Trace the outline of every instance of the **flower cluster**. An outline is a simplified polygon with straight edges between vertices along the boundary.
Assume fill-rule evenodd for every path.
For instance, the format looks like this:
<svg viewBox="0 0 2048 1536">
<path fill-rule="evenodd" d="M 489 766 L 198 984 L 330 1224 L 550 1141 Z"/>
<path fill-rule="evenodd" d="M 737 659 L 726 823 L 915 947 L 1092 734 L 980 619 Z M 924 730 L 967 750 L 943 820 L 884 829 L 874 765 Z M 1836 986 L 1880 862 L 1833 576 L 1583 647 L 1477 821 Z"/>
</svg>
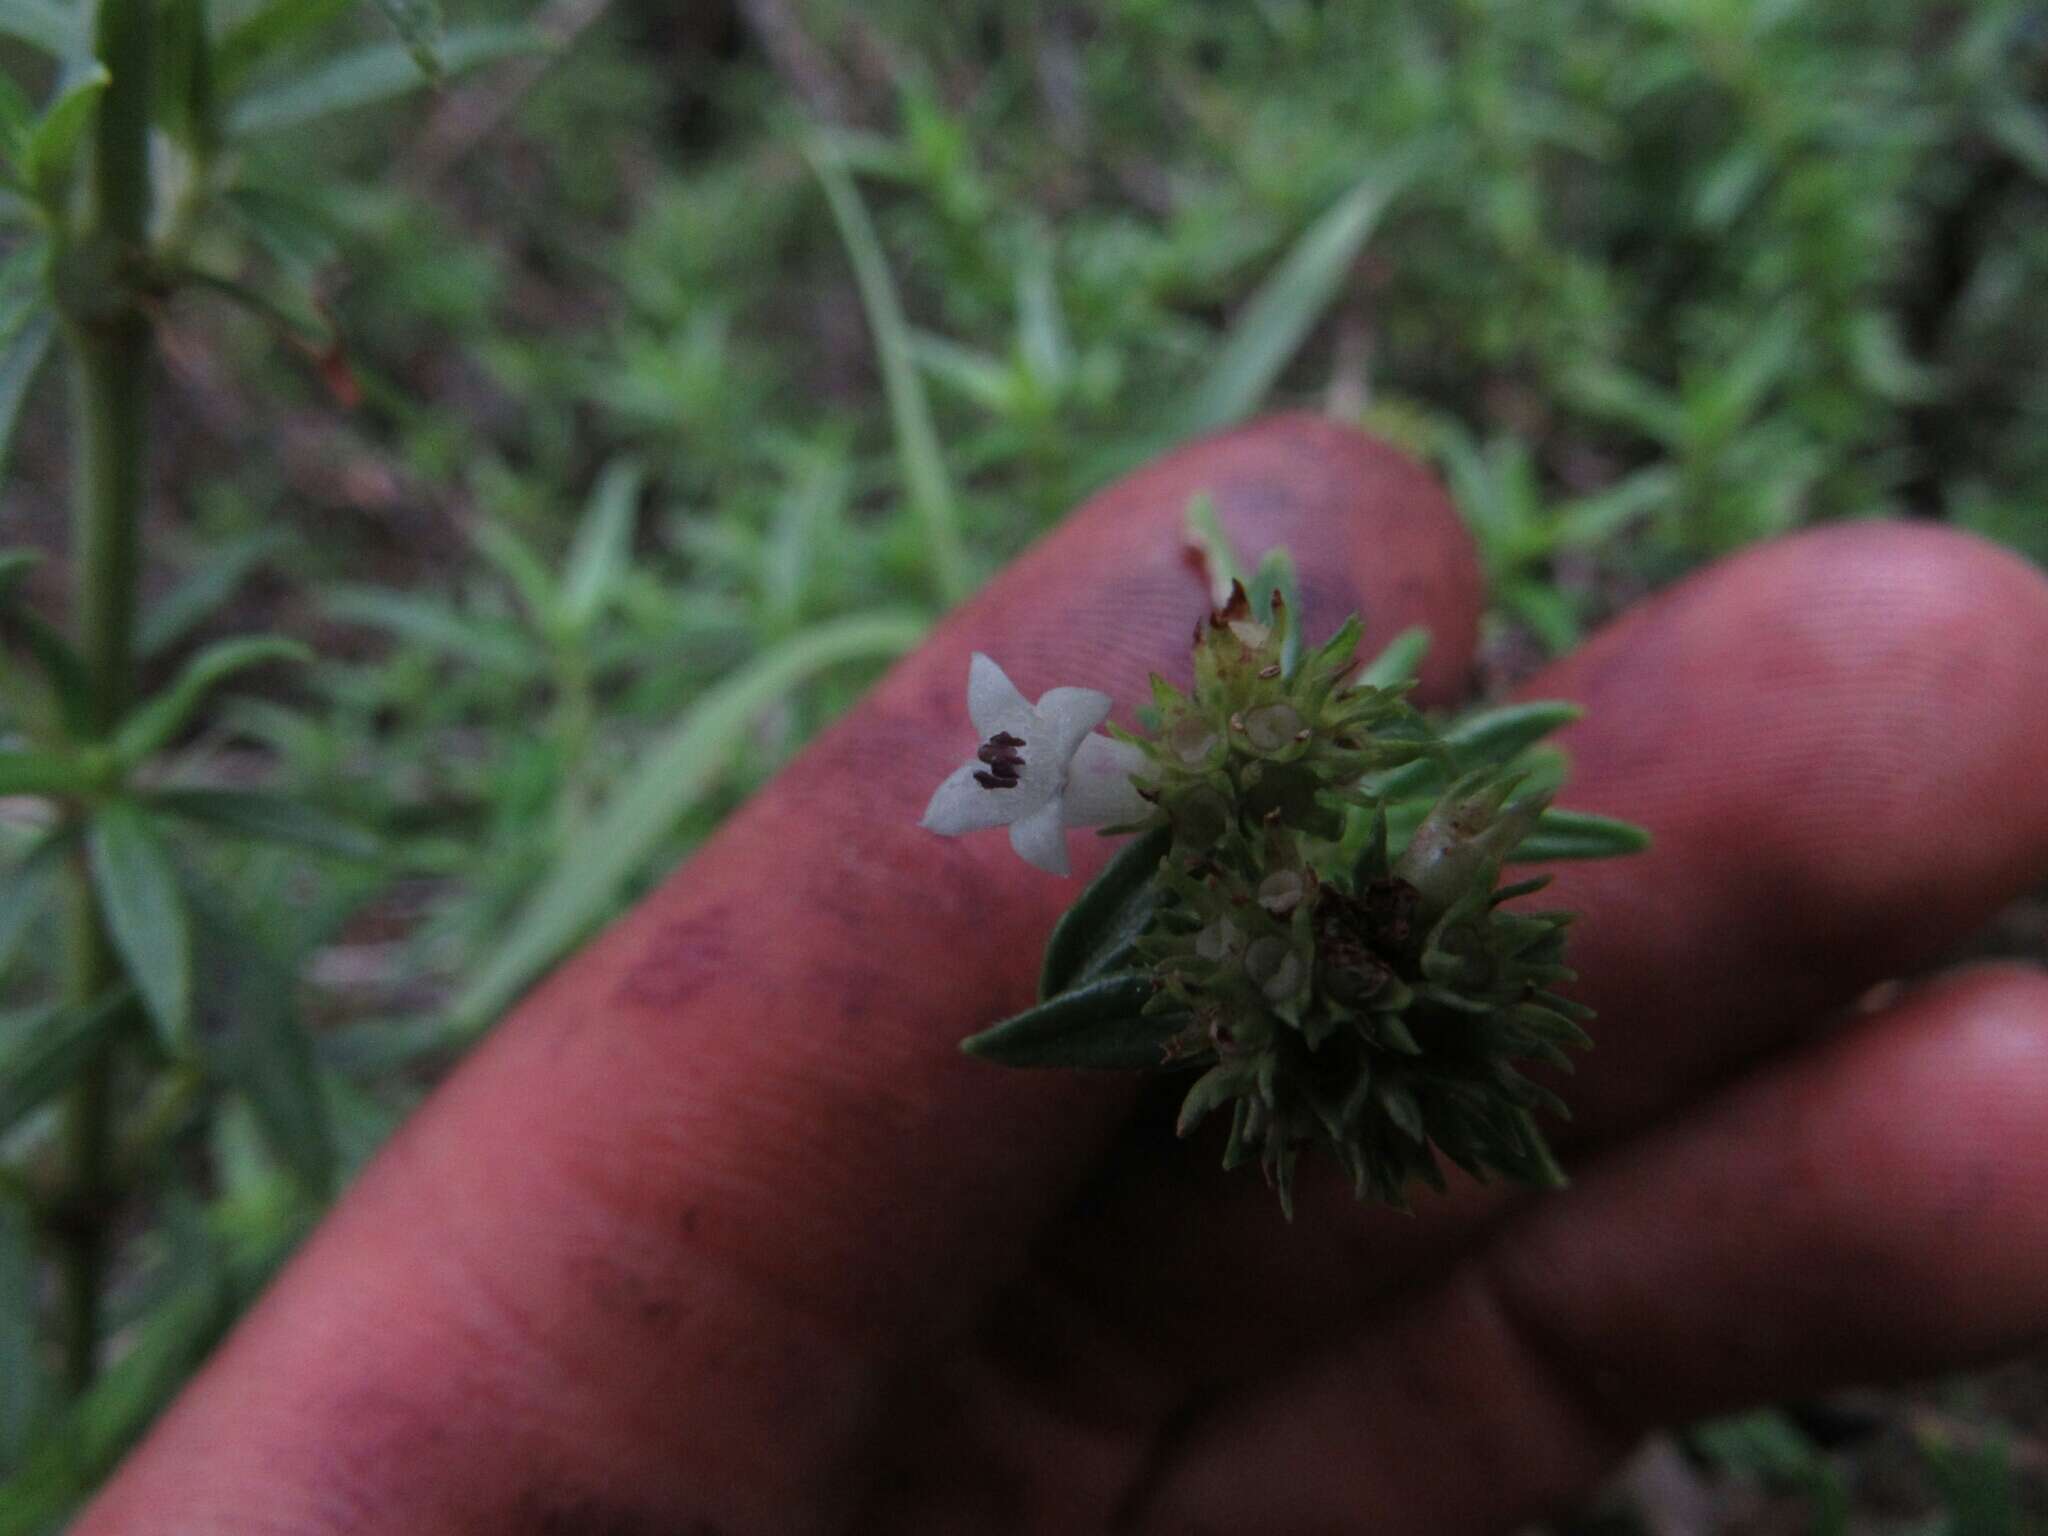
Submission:
<svg viewBox="0 0 2048 1536">
<path fill-rule="evenodd" d="M 1544 824 L 1548 795 L 1522 790 L 1528 743 L 1571 713 L 1561 706 L 1521 706 L 1440 734 L 1402 698 L 1410 684 L 1357 681 L 1355 619 L 1320 649 L 1296 657 L 1280 593 L 1256 616 L 1241 587 L 1197 630 L 1193 687 L 1185 692 L 1155 678 L 1146 734 L 1097 734 L 1110 702 L 1091 690 L 1055 689 L 1032 706 L 980 655 L 970 678 L 970 712 L 984 744 L 935 794 L 924 825 L 947 833 L 1007 823 L 1016 849 L 1039 866 L 1065 872 L 1065 825 L 1142 831 L 1067 915 L 1048 950 L 1040 1005 L 967 1041 L 973 1053 L 1025 1066 L 1126 1066 L 1194 1072 L 1178 1121 L 1184 1136 L 1211 1115 L 1228 1116 L 1225 1167 L 1257 1158 L 1289 1212 L 1300 1151 L 1321 1146 L 1345 1169 L 1357 1195 L 1403 1205 L 1414 1182 L 1443 1185 L 1439 1155 L 1472 1174 L 1552 1184 L 1560 1177 L 1532 1114 L 1565 1107 L 1521 1069 L 1532 1060 L 1567 1069 L 1588 1012 L 1552 990 L 1571 976 L 1561 960 L 1568 913 L 1525 910 L 1515 902 L 1546 882 L 1501 885 L 1502 867 Z M 1600 822 L 1590 853 L 1641 846 L 1634 830 Z"/>
</svg>

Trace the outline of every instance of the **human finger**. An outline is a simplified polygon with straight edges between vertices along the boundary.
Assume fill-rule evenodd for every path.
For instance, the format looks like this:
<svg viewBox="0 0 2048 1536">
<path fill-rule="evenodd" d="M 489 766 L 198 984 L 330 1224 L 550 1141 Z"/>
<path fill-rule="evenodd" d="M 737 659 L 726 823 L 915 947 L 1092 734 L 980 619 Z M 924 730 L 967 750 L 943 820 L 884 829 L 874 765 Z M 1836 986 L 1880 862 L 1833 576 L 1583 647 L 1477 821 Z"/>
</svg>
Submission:
<svg viewBox="0 0 2048 1536">
<path fill-rule="evenodd" d="M 400 1135 L 89 1515 L 82 1531 L 158 1530 L 694 1529 L 798 1531 L 829 1528 L 848 1505 L 905 1351 L 962 1328 L 1107 1134 L 1127 1096 L 1122 1085 L 1007 1074 L 957 1054 L 961 1034 L 1029 998 L 1037 948 L 1073 889 L 1020 866 L 997 838 L 945 843 L 915 828 L 924 800 L 969 741 L 960 703 L 972 651 L 994 654 L 1027 693 L 1082 682 L 1134 701 L 1149 670 L 1180 671 L 1206 595 L 1184 557 L 1180 528 L 1189 500 L 1206 494 L 1241 549 L 1288 544 L 1300 565 L 1309 621 L 1327 626 L 1362 606 L 1375 640 L 1426 622 L 1438 641 L 1425 680 L 1441 696 L 1464 675 L 1480 594 L 1470 543 L 1434 481 L 1393 451 L 1327 421 L 1289 416 L 1194 445 L 1122 481 L 1016 562 L 740 813 L 651 898 L 532 997 Z"/>
<path fill-rule="evenodd" d="M 1359 1520 L 1421 1536 L 1509 1529 L 1583 1492 L 1648 1427 L 1770 1399 L 1967 1365 L 2031 1344 L 2048 1324 L 2048 976 L 2001 967 L 1972 973 L 1910 995 L 1885 1015 L 1722 1092 L 1671 1126 L 1602 1158 L 1566 1195 L 1533 1205 L 1432 1289 L 1325 1349 L 1289 1374 L 1233 1394 L 1174 1447 L 1146 1498 L 1143 1529 L 1190 1533 L 1256 1529 L 1286 1536 L 1353 1529 Z"/>
</svg>

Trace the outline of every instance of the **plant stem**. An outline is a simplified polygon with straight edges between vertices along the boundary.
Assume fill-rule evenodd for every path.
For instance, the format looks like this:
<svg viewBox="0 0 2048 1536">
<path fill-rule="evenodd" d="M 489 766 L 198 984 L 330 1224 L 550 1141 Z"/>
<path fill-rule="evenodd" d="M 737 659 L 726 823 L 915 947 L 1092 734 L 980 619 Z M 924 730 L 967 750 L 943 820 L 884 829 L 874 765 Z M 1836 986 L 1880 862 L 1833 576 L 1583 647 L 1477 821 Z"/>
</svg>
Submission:
<svg viewBox="0 0 2048 1536">
<path fill-rule="evenodd" d="M 154 13 L 149 0 L 102 0 L 97 17 L 96 53 L 111 77 L 98 108 L 86 242 L 104 252 L 105 289 L 65 315 L 74 378 L 73 610 L 90 692 L 89 721 L 95 736 L 108 735 L 130 702 L 139 543 L 146 479 L 150 327 L 129 280 L 147 254 L 151 192 L 149 165 Z M 67 1105 L 65 1140 L 69 1177 L 59 1235 L 65 1377 L 76 1391 L 89 1385 L 98 1371 L 100 1293 L 114 1195 L 110 1164 L 114 1056 L 105 1050 L 83 1070 Z M 66 997 L 74 1008 L 94 1005 L 121 975 L 83 858 L 73 870 L 66 933 Z"/>
</svg>

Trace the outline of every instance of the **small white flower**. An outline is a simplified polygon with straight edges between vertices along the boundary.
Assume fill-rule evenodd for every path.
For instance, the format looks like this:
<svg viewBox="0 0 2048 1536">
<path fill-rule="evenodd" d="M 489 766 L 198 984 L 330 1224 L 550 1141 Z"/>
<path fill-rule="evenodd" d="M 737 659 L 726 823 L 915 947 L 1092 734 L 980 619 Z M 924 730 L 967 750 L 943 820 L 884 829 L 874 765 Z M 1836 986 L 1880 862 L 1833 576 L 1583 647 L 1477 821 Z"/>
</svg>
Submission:
<svg viewBox="0 0 2048 1536">
<path fill-rule="evenodd" d="M 1012 847 L 1029 863 L 1062 877 L 1070 872 L 1064 836 L 1065 827 L 1109 825 L 1141 819 L 1150 808 L 1131 784 L 1131 776 L 1145 765 L 1142 751 L 1094 732 L 1112 708 L 1108 694 L 1074 686 L 1050 689 L 1033 705 L 1024 698 L 992 658 L 975 652 L 969 669 L 968 704 L 970 719 L 983 740 L 975 758 L 954 771 L 935 791 L 920 824 L 947 837 L 1001 825 L 1009 825 Z"/>
</svg>

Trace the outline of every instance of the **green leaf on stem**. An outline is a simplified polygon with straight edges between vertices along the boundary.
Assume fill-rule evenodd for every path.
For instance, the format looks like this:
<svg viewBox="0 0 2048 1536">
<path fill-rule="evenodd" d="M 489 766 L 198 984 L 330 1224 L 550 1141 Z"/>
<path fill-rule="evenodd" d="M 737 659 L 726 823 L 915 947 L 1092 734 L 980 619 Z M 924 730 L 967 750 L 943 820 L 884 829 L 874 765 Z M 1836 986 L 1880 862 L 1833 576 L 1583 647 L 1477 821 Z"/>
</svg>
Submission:
<svg viewBox="0 0 2048 1536">
<path fill-rule="evenodd" d="M 268 59 L 284 51 L 352 11 L 357 0 L 270 0 L 227 28 L 213 52 L 218 86 L 223 90 L 233 90 Z"/>
<path fill-rule="evenodd" d="M 161 117 L 167 130 L 201 157 L 210 156 L 218 144 L 218 119 L 214 87 L 212 50 L 206 0 L 161 0 L 156 45 L 160 71 L 159 96 Z"/>
<path fill-rule="evenodd" d="M 536 675 L 545 669 L 545 659 L 531 640 L 513 624 L 475 619 L 441 603 L 379 588 L 349 586 L 332 588 L 323 595 L 322 606 L 334 619 L 380 629 L 402 640 L 426 646 L 479 666 L 515 677 Z"/>
<path fill-rule="evenodd" d="M 1503 767 L 1546 736 L 1582 717 L 1582 707 L 1566 701 L 1542 700 L 1512 704 L 1483 710 L 1462 717 L 1443 732 L 1442 743 L 1450 752 L 1457 771 L 1462 774 L 1484 767 Z"/>
<path fill-rule="evenodd" d="M 125 767 L 133 767 L 167 745 L 189 721 L 211 691 L 236 673 L 273 661 L 304 662 L 312 655 L 302 644 L 276 637 L 258 636 L 230 638 L 207 647 L 193 658 L 166 689 L 141 704 L 118 726 L 114 740 L 115 757 Z"/>
<path fill-rule="evenodd" d="M 1613 857 L 1645 851 L 1652 843 L 1648 830 L 1631 823 L 1594 814 L 1553 809 L 1544 810 L 1530 834 L 1507 856 L 1510 862 L 1536 862 Z"/>
<path fill-rule="evenodd" d="M 90 871 L 113 944 L 167 1051 L 177 1057 L 186 1053 L 192 1018 L 192 964 L 190 918 L 172 859 L 149 815 L 134 800 L 116 799 L 99 808 L 86 828 Z"/>
<path fill-rule="evenodd" d="M 93 692 L 84 664 L 67 639 L 39 615 L 21 605 L 0 605 L 0 639 L 26 650 L 42 672 L 54 698 L 64 733 L 74 740 L 87 739 L 92 733 Z"/>
<path fill-rule="evenodd" d="M 594 622 L 630 564 L 635 518 L 645 473 L 636 461 L 622 457 L 607 465 L 597 481 L 570 547 L 560 587 L 559 603 L 566 621 L 580 629 Z"/>
<path fill-rule="evenodd" d="M 132 1001 L 132 994 L 122 986 L 88 1009 L 54 1004 L 0 1017 L 0 1135 L 6 1134 L 31 1113 L 63 1092 L 120 1026 Z"/>
<path fill-rule="evenodd" d="M 71 71 L 54 99 L 30 131 L 21 151 L 21 169 L 28 184 L 46 204 L 57 201 L 70 178 L 72 164 L 99 97 L 111 79 L 104 66 L 94 63 Z"/>
<path fill-rule="evenodd" d="M 896 440 L 897 452 L 911 506 L 924 527 L 933 581 L 941 602 L 951 606 L 973 589 L 972 572 L 960 531 L 958 506 L 913 352 L 911 336 L 880 241 L 837 144 L 821 139 L 805 145 L 805 154 L 819 180 L 853 268 L 883 378 Z"/>
<path fill-rule="evenodd" d="M 332 114 L 372 105 L 406 94 L 428 83 L 410 50 L 400 44 L 384 44 L 347 52 L 287 81 L 253 90 L 236 102 L 227 115 L 228 137 L 245 139 L 303 125 Z M 451 75 L 496 59 L 544 50 L 549 44 L 536 32 L 520 26 L 477 26 L 449 32 L 438 51 L 444 73 Z"/>
<path fill-rule="evenodd" d="M 1057 923 L 1046 946 L 1039 982 L 1039 997 L 1042 1002 L 1123 965 L 1135 942 L 1151 922 L 1160 892 L 1154 877 L 1172 842 L 1172 828 L 1163 826 L 1138 835 L 1112 858 Z"/>
<path fill-rule="evenodd" d="M 88 787 L 90 778 L 80 760 L 67 754 L 36 750 L 0 751 L 0 795 L 24 795 L 59 796 L 76 793 Z"/>
<path fill-rule="evenodd" d="M 1354 681 L 1357 685 L 1387 688 L 1414 681 L 1421 663 L 1429 648 L 1431 635 L 1425 626 L 1411 626 L 1395 636 L 1379 654 L 1361 668 Z"/>
<path fill-rule="evenodd" d="M 50 907 L 65 857 L 76 841 L 75 828 L 62 824 L 43 835 L 21 855 L 0 869 L 0 974 L 5 971 L 39 916 Z"/>
<path fill-rule="evenodd" d="M 1104 1070 L 1154 1070 L 1168 1065 L 1169 1044 L 1188 1027 L 1185 1015 L 1141 1013 L 1157 989 L 1152 977 L 1142 972 L 1124 971 L 1097 977 L 961 1041 L 962 1052 L 1011 1067 Z"/>
<path fill-rule="evenodd" d="M 151 607 L 138 624 L 136 646 L 138 656 L 147 660 L 164 654 L 213 616 L 258 567 L 290 542 L 289 536 L 277 528 L 264 528 L 209 550 L 203 561 Z"/>
<path fill-rule="evenodd" d="M 145 804 L 156 810 L 258 841 L 294 846 L 351 860 L 366 861 L 378 857 L 382 846 L 374 832 L 273 791 L 197 787 L 152 791 L 143 797 Z"/>
<path fill-rule="evenodd" d="M 0 348 L 0 479 L 4 479 L 7 458 L 18 418 L 33 381 L 50 351 L 57 329 L 56 317 L 46 309 L 26 318 Z"/>
<path fill-rule="evenodd" d="M 298 967 L 263 930 L 259 916 L 226 892 L 199 883 L 193 893 L 196 951 L 204 985 L 201 1006 L 208 1020 L 203 1047 L 210 1071 L 233 1085 L 247 1101 L 263 1140 L 306 1194 L 321 1203 L 333 1195 L 339 1164 L 334 1132 L 311 1041 L 300 1016 Z"/>
<path fill-rule="evenodd" d="M 438 0 L 375 0 L 376 7 L 392 25 L 420 71 L 431 83 L 439 83 L 444 67 L 438 53 L 445 30 L 444 16 Z"/>
</svg>

